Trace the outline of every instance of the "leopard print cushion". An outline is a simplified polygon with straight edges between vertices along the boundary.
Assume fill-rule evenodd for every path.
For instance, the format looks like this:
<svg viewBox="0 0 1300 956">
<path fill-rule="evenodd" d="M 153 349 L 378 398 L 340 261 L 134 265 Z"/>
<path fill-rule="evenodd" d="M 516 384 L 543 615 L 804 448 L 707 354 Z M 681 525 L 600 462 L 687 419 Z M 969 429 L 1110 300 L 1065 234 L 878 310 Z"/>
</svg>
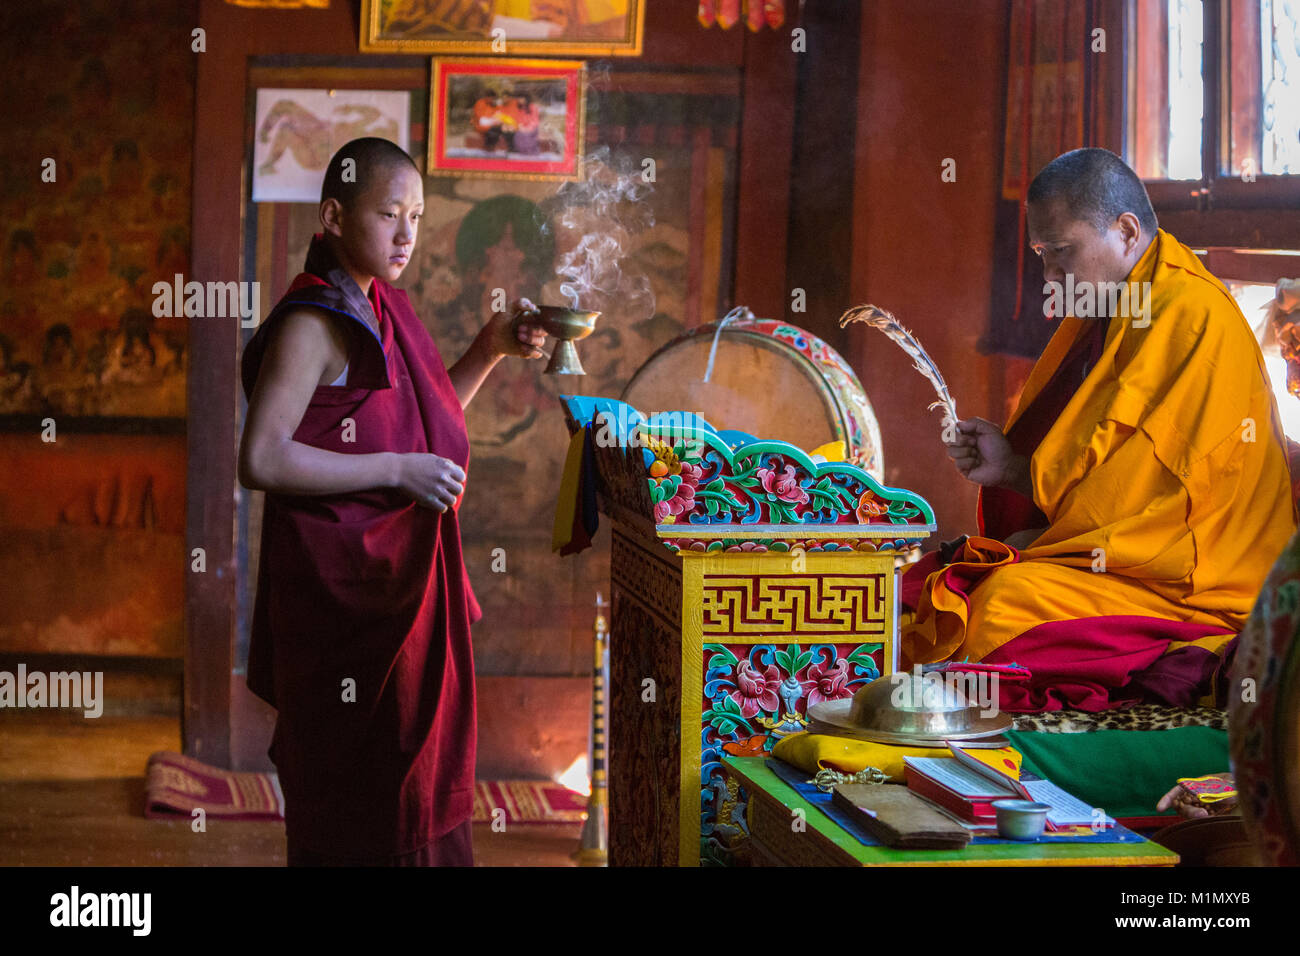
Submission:
<svg viewBox="0 0 1300 956">
<path fill-rule="evenodd" d="M 1209 707 L 1178 708 L 1154 703 L 1142 703 L 1128 708 L 1092 713 L 1074 710 L 1064 710 L 1014 715 L 1013 730 L 1055 733 L 1083 733 L 1102 730 L 1137 730 L 1141 731 L 1164 730 L 1193 726 L 1201 726 L 1227 730 L 1227 711 Z"/>
</svg>

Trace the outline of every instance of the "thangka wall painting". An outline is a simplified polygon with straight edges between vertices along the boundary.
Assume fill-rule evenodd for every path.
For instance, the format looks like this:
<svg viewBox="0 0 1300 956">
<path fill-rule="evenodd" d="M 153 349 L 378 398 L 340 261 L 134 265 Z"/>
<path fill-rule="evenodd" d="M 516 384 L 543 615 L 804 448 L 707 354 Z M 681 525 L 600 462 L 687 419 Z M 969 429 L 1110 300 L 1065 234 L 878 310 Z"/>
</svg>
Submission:
<svg viewBox="0 0 1300 956">
<path fill-rule="evenodd" d="M 168 0 L 83 0 L 70 4 L 0 4 L 0 55 L 6 71 L 7 124 L 0 146 L 0 211 L 0 601 L 0 653 L 181 658 L 184 650 L 186 319 L 153 315 L 151 289 L 158 277 L 189 273 L 195 56 L 190 45 L 197 3 Z M 55 442 L 41 441 L 45 418 L 53 418 Z"/>
<path fill-rule="evenodd" d="M 23 45 L 33 12 L 28 4 L 4 4 L 0 32 L 13 47 L 6 55 L 6 98 L 14 104 L 0 149 L 0 170 L 5 182 L 0 264 L 0 426 L 26 428 L 32 416 L 57 415 L 70 430 L 76 417 L 182 418 L 185 413 L 186 319 L 153 315 L 153 282 L 189 270 L 191 165 L 195 60 L 189 43 L 193 6 L 146 2 L 135 19 L 122 20 L 120 5 L 112 0 L 89 0 L 48 10 L 40 22 L 40 45 Z"/>
</svg>

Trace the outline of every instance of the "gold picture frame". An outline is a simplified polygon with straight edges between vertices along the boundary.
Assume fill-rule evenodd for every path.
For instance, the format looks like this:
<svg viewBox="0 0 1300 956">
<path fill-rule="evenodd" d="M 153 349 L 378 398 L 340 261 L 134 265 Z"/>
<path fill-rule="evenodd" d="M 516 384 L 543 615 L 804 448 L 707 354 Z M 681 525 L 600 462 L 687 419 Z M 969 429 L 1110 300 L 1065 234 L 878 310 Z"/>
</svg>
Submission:
<svg viewBox="0 0 1300 956">
<path fill-rule="evenodd" d="M 429 175 L 536 180 L 570 181 L 583 179 L 587 80 L 585 61 L 573 60 L 467 58 L 434 58 L 431 73 L 426 171 Z"/>
<path fill-rule="evenodd" d="M 609 56 L 641 56 L 646 0 L 547 0 L 362 0 L 360 24 L 360 51 L 365 52 L 448 54 L 493 54 L 513 56 L 552 55 L 596 57 Z M 571 21 L 594 6 L 599 20 L 585 23 Z M 535 16 L 533 10 L 539 7 L 553 14 L 551 19 Z"/>
</svg>

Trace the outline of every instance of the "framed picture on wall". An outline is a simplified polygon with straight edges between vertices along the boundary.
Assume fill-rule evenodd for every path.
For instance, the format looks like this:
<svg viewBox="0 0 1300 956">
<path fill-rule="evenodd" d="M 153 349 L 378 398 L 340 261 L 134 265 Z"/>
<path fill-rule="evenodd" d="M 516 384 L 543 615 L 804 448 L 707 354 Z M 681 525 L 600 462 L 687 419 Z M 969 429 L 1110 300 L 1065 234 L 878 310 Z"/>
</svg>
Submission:
<svg viewBox="0 0 1300 956">
<path fill-rule="evenodd" d="M 254 202 L 319 202 L 321 185 L 329 160 L 339 148 L 354 138 L 369 136 L 389 139 L 406 151 L 410 146 L 410 95 L 409 91 L 261 88 L 256 91 L 252 178 L 252 197 Z"/>
<path fill-rule="evenodd" d="M 645 0 L 362 0 L 360 50 L 367 52 L 596 56 L 639 56 L 642 51 Z"/>
<path fill-rule="evenodd" d="M 433 61 L 427 164 L 428 174 L 559 181 L 581 179 L 585 123 L 586 69 L 582 61 L 475 58 L 439 59 Z"/>
</svg>

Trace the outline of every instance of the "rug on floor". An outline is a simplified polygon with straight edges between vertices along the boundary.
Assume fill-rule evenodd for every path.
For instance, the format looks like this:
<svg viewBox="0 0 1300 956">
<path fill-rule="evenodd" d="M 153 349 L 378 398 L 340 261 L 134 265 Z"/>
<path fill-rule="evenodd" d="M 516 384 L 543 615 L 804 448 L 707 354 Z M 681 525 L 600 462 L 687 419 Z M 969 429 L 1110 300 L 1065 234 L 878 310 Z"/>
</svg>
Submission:
<svg viewBox="0 0 1300 956">
<path fill-rule="evenodd" d="M 206 815 L 231 820 L 283 820 L 284 799 L 276 773 L 226 771 L 174 752 L 157 752 L 149 758 L 146 775 L 146 799 L 145 816 L 152 819 L 190 818 L 196 808 L 203 808 Z M 495 809 L 504 810 L 504 817 L 496 817 L 506 824 L 582 822 L 586 817 L 587 797 L 552 781 L 477 781 L 474 794 L 473 823 L 492 823 Z"/>
<path fill-rule="evenodd" d="M 555 823 L 580 822 L 586 819 L 587 797 L 552 781 L 477 781 L 475 788 L 473 823 L 493 823 L 493 809 L 505 810 L 504 817 L 496 817 L 506 823 Z"/>
<path fill-rule="evenodd" d="M 277 775 L 273 773 L 233 772 L 210 766 L 178 753 L 165 751 L 152 754 L 147 762 L 145 816 L 150 819 L 191 818 L 195 809 L 202 808 L 206 816 L 232 820 L 283 820 L 284 802 Z"/>
</svg>

